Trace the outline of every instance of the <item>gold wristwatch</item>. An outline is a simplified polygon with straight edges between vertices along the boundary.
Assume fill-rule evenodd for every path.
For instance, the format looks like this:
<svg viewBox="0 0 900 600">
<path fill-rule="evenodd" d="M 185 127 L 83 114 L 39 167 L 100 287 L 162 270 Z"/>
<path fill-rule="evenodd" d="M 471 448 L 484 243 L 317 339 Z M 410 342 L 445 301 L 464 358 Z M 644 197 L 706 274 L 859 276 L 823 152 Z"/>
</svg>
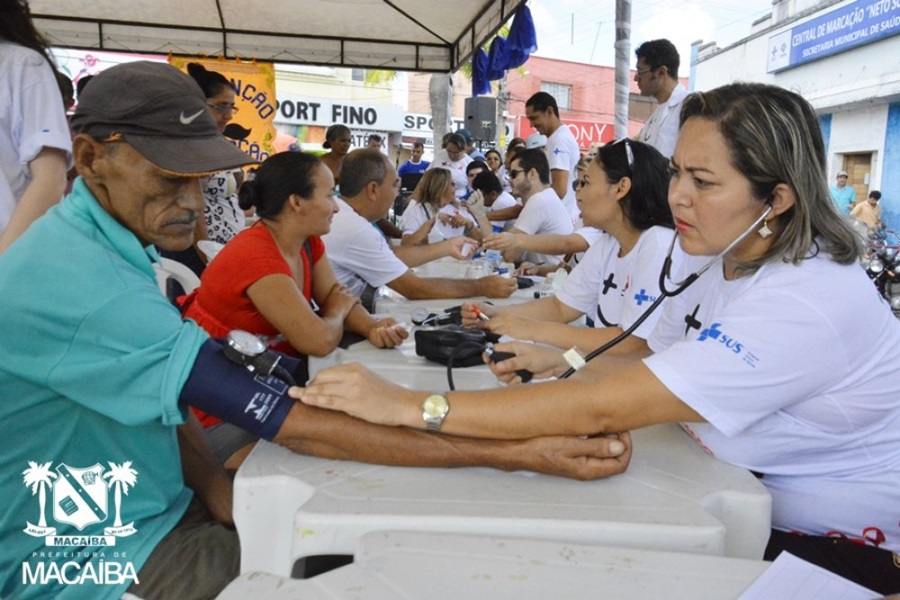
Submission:
<svg viewBox="0 0 900 600">
<path fill-rule="evenodd" d="M 446 394 L 432 393 L 423 400 L 421 407 L 426 431 L 435 433 L 439 432 L 444 420 L 449 412 L 450 408 Z"/>
</svg>

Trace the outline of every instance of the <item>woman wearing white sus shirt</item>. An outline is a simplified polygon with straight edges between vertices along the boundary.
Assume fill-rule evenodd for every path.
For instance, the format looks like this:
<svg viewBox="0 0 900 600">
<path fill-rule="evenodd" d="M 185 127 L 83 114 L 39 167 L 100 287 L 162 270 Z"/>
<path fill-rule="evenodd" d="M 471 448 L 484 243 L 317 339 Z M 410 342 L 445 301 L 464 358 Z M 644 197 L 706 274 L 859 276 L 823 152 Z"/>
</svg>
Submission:
<svg viewBox="0 0 900 600">
<path fill-rule="evenodd" d="M 593 360 L 571 380 L 493 390 L 449 393 L 441 431 L 457 435 L 506 438 L 561 433 L 591 435 L 618 432 L 662 422 L 685 422 L 697 442 L 720 459 L 759 472 L 773 499 L 773 528 L 765 556 L 772 560 L 784 549 L 883 594 L 900 590 L 900 380 L 896 358 L 900 353 L 900 326 L 857 263 L 860 255 L 859 241 L 833 205 L 824 182 L 826 154 L 816 114 L 802 96 L 776 87 L 759 84 L 733 84 L 687 97 L 682 110 L 680 135 L 673 158 L 669 199 L 683 251 L 696 257 L 723 255 L 693 286 L 671 300 L 648 343 L 652 355 Z M 307 389 L 292 388 L 292 394 L 310 404 L 340 410 L 377 422 L 424 429 L 422 405 L 429 392 L 401 389 L 356 365 L 321 371 Z M 514 378 L 515 369 L 527 369 L 541 376 L 560 374 L 557 365 L 527 351 L 527 343 L 498 344 L 498 349 L 519 354 L 490 367 L 503 378 Z"/>
<path fill-rule="evenodd" d="M 589 164 L 582 178 L 575 182 L 578 204 L 584 224 L 604 231 L 590 247 L 556 296 L 537 299 L 523 304 L 497 308 L 483 303 L 463 304 L 463 324 L 469 327 L 483 327 L 500 334 L 552 345 L 562 349 L 577 347 L 585 354 L 611 340 L 634 323 L 658 295 L 658 276 L 674 232 L 672 214 L 667 202 L 668 176 L 668 161 L 651 146 L 626 139 L 604 147 Z M 617 351 L 644 344 L 662 312 L 658 311 L 640 325 L 627 340 L 618 346 Z M 585 314 L 593 320 L 594 329 L 566 325 Z M 480 319 L 474 310 L 491 317 L 487 322 Z M 559 364 L 564 368 L 567 364 L 560 353 Z"/>
</svg>

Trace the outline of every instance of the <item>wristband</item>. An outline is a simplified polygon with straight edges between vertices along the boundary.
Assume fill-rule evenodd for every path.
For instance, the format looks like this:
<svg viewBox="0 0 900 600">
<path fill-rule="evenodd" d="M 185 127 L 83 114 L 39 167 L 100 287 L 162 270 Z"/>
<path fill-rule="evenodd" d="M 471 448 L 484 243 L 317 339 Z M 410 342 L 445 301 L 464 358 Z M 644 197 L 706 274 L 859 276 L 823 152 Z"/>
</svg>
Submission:
<svg viewBox="0 0 900 600">
<path fill-rule="evenodd" d="M 573 347 L 563 353 L 563 357 L 568 365 L 575 371 L 580 369 L 587 363 L 576 348 Z"/>
</svg>

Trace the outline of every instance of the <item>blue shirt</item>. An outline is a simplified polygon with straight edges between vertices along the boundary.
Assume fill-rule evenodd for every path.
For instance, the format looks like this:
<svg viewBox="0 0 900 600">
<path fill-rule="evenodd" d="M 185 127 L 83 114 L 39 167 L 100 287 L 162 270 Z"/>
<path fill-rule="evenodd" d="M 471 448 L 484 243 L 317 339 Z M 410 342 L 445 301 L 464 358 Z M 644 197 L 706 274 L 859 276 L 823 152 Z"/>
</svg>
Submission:
<svg viewBox="0 0 900 600">
<path fill-rule="evenodd" d="M 33 224 L 0 259 L 0 399 L 0 420 L 6 432 L 0 450 L 0 494 L 5 502 L 0 518 L 0 596 L 22 598 L 119 598 L 134 579 L 124 576 L 138 572 L 156 545 L 180 520 L 192 496 L 183 481 L 175 426 L 186 420 L 177 400 L 206 334 L 192 322 L 182 320 L 179 313 L 159 291 L 151 262 L 159 259 L 154 247 L 143 247 L 137 237 L 105 212 L 79 177 L 70 196 Z M 63 536 L 73 536 L 54 548 L 45 544 Z M 79 585 L 65 582 L 88 579 Z"/>
<path fill-rule="evenodd" d="M 417 163 L 407 160 L 398 168 L 398 175 L 401 177 L 408 174 L 416 174 L 423 173 L 427 170 L 431 163 L 428 161 L 421 161 Z"/>
<path fill-rule="evenodd" d="M 856 199 L 854 188 L 848 184 L 843 188 L 839 188 L 836 186 L 831 186 L 830 191 L 832 198 L 839 210 L 843 214 L 849 214 Z"/>
</svg>

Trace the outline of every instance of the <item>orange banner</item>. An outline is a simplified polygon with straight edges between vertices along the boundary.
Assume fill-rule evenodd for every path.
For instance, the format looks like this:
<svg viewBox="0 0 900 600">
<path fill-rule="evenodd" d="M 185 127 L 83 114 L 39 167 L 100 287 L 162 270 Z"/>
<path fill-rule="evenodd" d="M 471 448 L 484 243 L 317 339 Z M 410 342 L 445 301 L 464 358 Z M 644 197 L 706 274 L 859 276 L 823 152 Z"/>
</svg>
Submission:
<svg viewBox="0 0 900 600">
<path fill-rule="evenodd" d="M 277 151 L 274 145 L 276 132 L 273 121 L 276 112 L 275 71 L 273 63 L 235 61 L 212 58 L 193 58 L 170 56 L 169 63 L 187 73 L 187 63 L 194 62 L 202 64 L 206 69 L 218 72 L 230 80 L 236 91 L 235 104 L 238 109 L 226 130 L 226 135 L 235 145 L 254 158 L 261 161 Z"/>
</svg>

